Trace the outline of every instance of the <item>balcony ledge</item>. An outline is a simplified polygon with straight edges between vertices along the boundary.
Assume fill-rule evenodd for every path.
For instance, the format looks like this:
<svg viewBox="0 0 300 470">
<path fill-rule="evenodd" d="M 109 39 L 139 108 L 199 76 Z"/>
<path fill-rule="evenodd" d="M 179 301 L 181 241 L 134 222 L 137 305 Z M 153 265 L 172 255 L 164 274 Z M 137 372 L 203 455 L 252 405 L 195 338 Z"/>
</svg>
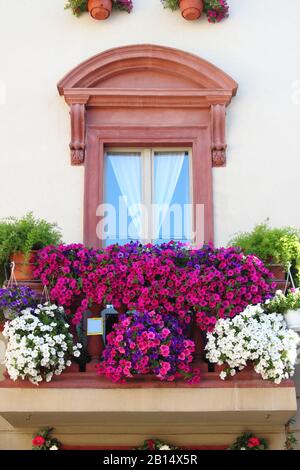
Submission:
<svg viewBox="0 0 300 470">
<path fill-rule="evenodd" d="M 183 382 L 164 383 L 154 380 L 141 379 L 121 385 L 112 384 L 107 380 L 88 373 L 67 373 L 48 384 L 43 384 L 38 387 L 24 382 L 13 382 L 8 379 L 0 382 L 0 415 L 13 426 L 22 428 L 43 425 L 86 424 L 90 425 L 108 422 L 118 425 L 122 422 L 132 421 L 142 423 L 155 422 L 158 426 L 164 423 L 190 422 L 199 427 L 213 423 L 217 426 L 244 425 L 282 426 L 296 413 L 297 408 L 295 388 L 291 380 L 278 385 L 254 377 L 252 373 L 248 372 L 222 382 L 216 373 L 203 374 L 201 384 L 188 385 Z"/>
</svg>

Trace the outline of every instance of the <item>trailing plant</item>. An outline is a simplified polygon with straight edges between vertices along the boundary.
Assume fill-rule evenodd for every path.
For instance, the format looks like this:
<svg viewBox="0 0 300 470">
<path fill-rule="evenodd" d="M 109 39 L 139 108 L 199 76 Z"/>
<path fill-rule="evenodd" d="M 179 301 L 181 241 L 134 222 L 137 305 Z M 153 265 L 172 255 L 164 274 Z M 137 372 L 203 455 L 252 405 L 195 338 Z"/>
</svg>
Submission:
<svg viewBox="0 0 300 470">
<path fill-rule="evenodd" d="M 61 442 L 57 439 L 51 436 L 54 429 L 50 427 L 47 427 L 40 430 L 35 434 L 33 435 L 32 444 L 32 450 L 37 451 L 55 451 L 59 450 L 61 446 Z"/>
<path fill-rule="evenodd" d="M 249 362 L 253 363 L 255 371 L 262 376 L 263 380 L 270 380 L 278 384 L 282 381 L 294 375 L 296 359 L 297 359 L 297 346 L 300 341 L 298 334 L 288 328 L 283 316 L 277 313 L 265 314 L 260 306 L 248 306 L 244 312 L 232 319 L 221 319 L 216 323 L 214 331 L 207 334 L 208 342 L 205 348 L 207 352 L 207 357 L 210 362 L 225 366 L 227 368 L 220 373 L 220 377 L 225 380 L 227 376 L 234 376 L 236 372 L 244 369 Z"/>
<path fill-rule="evenodd" d="M 4 288 L 0 289 L 0 314 L 8 320 L 12 320 L 18 316 L 21 312 L 23 310 L 27 308 L 35 308 L 39 302 L 38 296 L 35 291 L 30 288 L 26 286 L 13 286 L 15 287 Z"/>
<path fill-rule="evenodd" d="M 4 329 L 3 334 L 8 340 L 7 350 L 5 356 L 5 364 L 10 378 L 15 381 L 18 379 L 27 380 L 37 385 L 44 380 L 48 382 L 52 380 L 53 375 L 60 375 L 65 369 L 71 365 L 71 360 L 72 356 L 79 357 L 80 354 L 81 344 L 74 344 L 72 335 L 69 331 L 69 326 L 66 322 L 63 308 L 47 303 L 43 305 L 39 305 L 35 310 L 27 309 L 23 310 L 19 316 L 10 322 L 6 322 Z"/>
<path fill-rule="evenodd" d="M 204 6 L 204 10 L 210 23 L 217 23 L 229 16 L 229 8 L 228 4 L 226 0 L 203 0 Z M 180 8 L 180 0 L 161 0 L 164 7 L 174 11 Z"/>
<path fill-rule="evenodd" d="M 210 23 L 218 23 L 224 19 L 225 18 L 229 16 L 229 8 L 228 4 L 226 0 L 204 0 L 204 10 Z"/>
<path fill-rule="evenodd" d="M 191 364 L 196 343 L 187 338 L 186 330 L 174 316 L 167 314 L 163 315 L 154 311 L 148 313 L 130 312 L 121 316 L 119 322 L 113 326 L 113 330 L 107 337 L 107 345 L 102 354 L 101 362 L 98 367 L 98 373 L 107 377 L 116 383 L 139 375 L 152 374 L 163 381 L 172 381 L 181 376 L 190 383 L 199 382 L 199 371 L 192 369 Z"/>
<path fill-rule="evenodd" d="M 267 313 L 280 313 L 284 314 L 289 310 L 295 310 L 300 309 L 300 289 L 290 289 L 286 295 L 280 290 L 276 291 L 274 298 L 267 300 L 263 307 L 264 311 Z"/>
<path fill-rule="evenodd" d="M 162 4 L 163 4 L 164 8 L 171 9 L 173 11 L 178 10 L 179 8 L 179 4 L 180 0 L 161 0 Z"/>
<path fill-rule="evenodd" d="M 36 219 L 31 212 L 20 219 L 12 217 L 0 220 L 0 265 L 8 261 L 12 253 L 21 252 L 28 256 L 31 250 L 38 250 L 49 245 L 58 245 L 61 241 L 61 232 L 56 223 L 50 223 L 43 219 Z"/>
<path fill-rule="evenodd" d="M 140 450 L 153 451 L 157 450 L 159 451 L 176 450 L 180 450 L 178 447 L 170 445 L 169 443 L 162 441 L 158 439 L 146 439 L 143 444 L 135 449 L 133 450 Z"/>
<path fill-rule="evenodd" d="M 65 5 L 65 9 L 70 9 L 74 15 L 78 17 L 78 16 L 82 15 L 80 14 L 88 11 L 87 3 L 88 5 L 88 0 L 68 0 L 66 4 Z"/>
<path fill-rule="evenodd" d="M 79 16 L 83 13 L 88 11 L 88 0 L 68 0 L 66 4 L 65 5 L 65 9 L 70 9 L 74 15 L 78 17 Z M 133 0 L 112 0 L 113 8 L 117 10 L 124 11 L 128 12 L 129 13 L 132 11 L 133 7 Z"/>
<path fill-rule="evenodd" d="M 296 271 L 299 281 L 300 279 L 300 231 L 293 227 L 271 228 L 267 222 L 257 225 L 256 225 L 252 231 L 238 234 L 229 241 L 229 246 L 239 246 L 245 254 L 254 254 L 266 263 L 277 263 L 281 264 L 287 269 L 290 263 Z"/>
<path fill-rule="evenodd" d="M 230 446 L 229 450 L 236 451 L 247 450 L 254 451 L 266 450 L 268 449 L 268 445 L 267 441 L 263 438 L 258 438 L 255 434 L 247 432 L 244 433 L 237 437 L 236 441 Z"/>
<path fill-rule="evenodd" d="M 191 321 L 190 312 L 195 314 L 198 326 L 204 331 L 212 330 L 218 318 L 231 318 L 244 310 L 249 303 L 255 304 L 264 303 L 266 299 L 270 298 L 273 287 L 270 274 L 261 261 L 253 256 L 244 256 L 238 248 L 223 248 L 215 249 L 210 246 L 206 246 L 198 250 L 189 249 L 185 246 L 172 242 L 158 246 L 149 244 L 143 245 L 136 242 L 122 246 L 112 245 L 102 250 L 89 249 L 81 245 L 62 245 L 58 247 L 46 247 L 37 254 L 37 268 L 33 274 L 50 288 L 50 296 L 53 301 L 65 307 L 67 314 L 73 315 L 73 324 L 79 324 L 85 311 L 94 304 L 102 306 L 113 304 L 115 309 L 124 311 L 135 310 L 142 312 L 160 309 L 167 314 L 171 314 L 180 319 L 183 324 Z"/>
<path fill-rule="evenodd" d="M 295 435 L 295 433 L 292 429 L 292 424 L 293 426 L 296 422 L 296 418 L 292 418 L 286 423 L 285 428 L 286 439 L 285 444 L 285 450 L 295 450 L 295 448 L 298 443 L 298 441 Z"/>
</svg>

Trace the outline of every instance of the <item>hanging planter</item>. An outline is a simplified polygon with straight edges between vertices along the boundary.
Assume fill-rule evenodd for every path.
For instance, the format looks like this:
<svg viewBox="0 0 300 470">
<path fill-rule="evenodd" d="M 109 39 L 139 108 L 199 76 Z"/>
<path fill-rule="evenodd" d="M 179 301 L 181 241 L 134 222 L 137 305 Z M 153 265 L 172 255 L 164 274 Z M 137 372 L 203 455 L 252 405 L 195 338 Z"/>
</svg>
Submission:
<svg viewBox="0 0 300 470">
<path fill-rule="evenodd" d="M 89 12 L 92 17 L 93 18 L 97 20 L 103 20 L 107 19 L 110 15 L 113 7 L 112 0 L 88 0 L 88 8 Z"/>
<path fill-rule="evenodd" d="M 210 23 L 217 23 L 228 16 L 229 8 L 226 0 L 161 0 L 164 7 L 172 10 L 173 11 L 180 9 L 183 17 L 187 20 L 195 20 L 201 17 L 203 11 L 205 12 Z"/>
<path fill-rule="evenodd" d="M 180 0 L 179 4 L 182 16 L 187 20 L 189 21 L 198 19 L 201 15 L 204 7 L 203 0 Z"/>
<path fill-rule="evenodd" d="M 33 273 L 35 250 L 38 250 L 49 245 L 58 245 L 61 241 L 61 235 L 60 230 L 56 224 L 50 223 L 42 219 L 36 219 L 31 212 L 21 218 L 9 217 L 0 221 L 0 265 L 11 265 L 14 269 L 14 275 L 17 281 L 30 281 L 34 279 Z"/>
<path fill-rule="evenodd" d="M 14 274 L 17 281 L 27 282 L 34 280 L 33 272 L 35 267 L 34 263 L 34 259 L 37 251 L 31 251 L 26 255 L 20 252 L 13 253 L 10 257 L 11 262 L 14 264 Z"/>
<path fill-rule="evenodd" d="M 124 11 L 131 13 L 133 6 L 133 0 L 68 0 L 65 6 L 65 9 L 71 9 L 73 14 L 76 16 L 80 16 L 82 12 L 83 13 L 88 11 L 93 19 L 100 20 L 106 20 L 110 16 L 113 9 Z"/>
</svg>

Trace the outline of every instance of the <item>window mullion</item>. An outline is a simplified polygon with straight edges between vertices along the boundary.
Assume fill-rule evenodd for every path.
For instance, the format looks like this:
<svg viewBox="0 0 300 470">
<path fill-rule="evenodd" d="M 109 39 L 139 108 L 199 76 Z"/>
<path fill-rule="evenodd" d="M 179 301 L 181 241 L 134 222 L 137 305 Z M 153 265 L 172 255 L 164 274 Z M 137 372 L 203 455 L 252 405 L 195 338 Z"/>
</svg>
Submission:
<svg viewBox="0 0 300 470">
<path fill-rule="evenodd" d="M 143 206 L 142 217 L 142 241 L 145 243 L 151 242 L 152 226 L 152 212 L 151 208 L 152 204 L 152 160 L 151 149 L 144 149 L 142 153 L 142 202 Z"/>
</svg>

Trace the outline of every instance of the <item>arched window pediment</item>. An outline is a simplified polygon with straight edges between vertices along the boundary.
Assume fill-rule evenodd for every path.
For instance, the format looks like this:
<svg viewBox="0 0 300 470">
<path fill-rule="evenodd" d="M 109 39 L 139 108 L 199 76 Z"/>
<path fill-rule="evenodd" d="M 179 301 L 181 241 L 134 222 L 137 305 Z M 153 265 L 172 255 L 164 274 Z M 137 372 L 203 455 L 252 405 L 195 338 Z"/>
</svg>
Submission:
<svg viewBox="0 0 300 470">
<path fill-rule="evenodd" d="M 72 164 L 83 164 L 85 156 L 86 112 L 88 108 L 96 107 L 115 108 L 119 107 L 134 108 L 209 108 L 211 112 L 211 135 L 212 165 L 217 166 L 224 166 L 226 158 L 225 125 L 226 114 L 225 109 L 235 95 L 238 85 L 232 78 L 218 68 L 206 61 L 192 54 L 175 49 L 156 45 L 132 45 L 109 50 L 99 54 L 84 62 L 67 74 L 58 84 L 59 93 L 64 96 L 66 101 L 71 106 L 71 120 L 72 136 L 70 145 Z"/>
</svg>

